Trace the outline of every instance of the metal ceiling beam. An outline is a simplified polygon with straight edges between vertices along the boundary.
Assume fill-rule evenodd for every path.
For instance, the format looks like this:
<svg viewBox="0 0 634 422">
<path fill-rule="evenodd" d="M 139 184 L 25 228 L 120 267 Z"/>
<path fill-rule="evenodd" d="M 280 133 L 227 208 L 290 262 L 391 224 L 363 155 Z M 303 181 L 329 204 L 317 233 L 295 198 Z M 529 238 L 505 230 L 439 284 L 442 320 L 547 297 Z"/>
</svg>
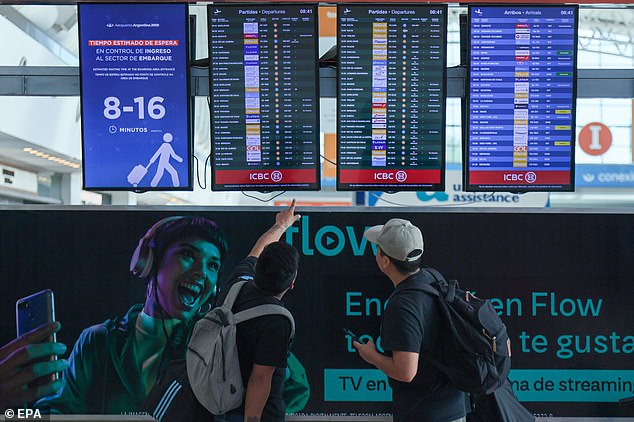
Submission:
<svg viewBox="0 0 634 422">
<path fill-rule="evenodd" d="M 78 67 L 0 67 L 0 96 L 80 96 L 79 71 Z M 634 98 L 634 69 L 578 69 L 578 98 Z M 465 97 L 466 68 L 451 67 L 447 71 L 447 87 L 448 97 Z M 194 67 L 191 71 L 191 96 L 207 97 L 209 93 L 209 77 L 207 68 Z M 325 97 L 336 97 L 336 70 L 328 68 L 320 68 L 320 96 Z"/>
<path fill-rule="evenodd" d="M 75 65 L 78 63 L 78 59 L 76 55 L 54 39 L 43 30 L 29 20 L 11 6 L 5 5 L 0 5 L 0 15 L 4 16 L 9 21 L 36 41 L 65 63 L 69 65 Z M 9 42 L 11 41 L 5 40 L 2 42 Z"/>
</svg>

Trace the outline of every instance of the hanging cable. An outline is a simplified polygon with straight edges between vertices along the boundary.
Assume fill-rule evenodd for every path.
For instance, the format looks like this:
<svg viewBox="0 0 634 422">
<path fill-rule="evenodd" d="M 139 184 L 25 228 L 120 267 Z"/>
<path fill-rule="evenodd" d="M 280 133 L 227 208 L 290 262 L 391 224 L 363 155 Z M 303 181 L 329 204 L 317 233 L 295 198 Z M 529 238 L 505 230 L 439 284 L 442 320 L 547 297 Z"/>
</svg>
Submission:
<svg viewBox="0 0 634 422">
<path fill-rule="evenodd" d="M 327 158 L 323 155 L 320 154 L 320 157 L 324 159 L 326 161 L 330 163 L 335 166 L 337 166 L 337 163 Z"/>
<path fill-rule="evenodd" d="M 283 191 L 275 195 L 270 198 L 266 199 L 262 199 L 248 194 L 244 191 L 241 191 L 243 195 L 249 198 L 257 200 L 261 202 L 269 202 L 273 200 L 283 194 L 287 192 L 285 191 Z"/>
<path fill-rule="evenodd" d="M 201 189 L 205 190 L 207 186 L 207 167 L 208 163 L 211 158 L 211 154 L 209 154 L 205 160 L 204 165 L 203 176 L 204 184 L 205 185 L 201 184 L 199 174 L 200 173 L 199 168 L 199 159 L 194 154 L 193 156 L 196 166 L 196 176 L 198 184 Z"/>
</svg>

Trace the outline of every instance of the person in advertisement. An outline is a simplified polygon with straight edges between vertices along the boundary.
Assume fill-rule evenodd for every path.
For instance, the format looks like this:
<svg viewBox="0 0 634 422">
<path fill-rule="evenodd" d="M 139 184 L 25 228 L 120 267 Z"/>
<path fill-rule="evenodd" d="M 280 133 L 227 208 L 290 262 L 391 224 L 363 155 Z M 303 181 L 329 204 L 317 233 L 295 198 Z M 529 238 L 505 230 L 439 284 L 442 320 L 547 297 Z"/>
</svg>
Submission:
<svg viewBox="0 0 634 422">
<path fill-rule="evenodd" d="M 86 329 L 80 335 L 69 358 L 69 367 L 62 372 L 65 384 L 57 393 L 43 398 L 34 405 L 44 413 L 81 414 L 140 414 L 146 396 L 160 377 L 160 372 L 184 342 L 215 290 L 221 265 L 228 251 L 227 243 L 217 224 L 213 221 L 199 216 L 176 216 L 163 219 L 154 224 L 140 240 L 131 260 L 130 269 L 133 274 L 145 280 L 147 284 L 145 302 L 133 306 L 124 317 L 111 319 Z"/>
<path fill-rule="evenodd" d="M 387 301 L 387 305 L 382 317 L 380 333 L 385 354 L 380 353 L 372 339 L 364 343 L 352 342 L 362 358 L 386 374 L 393 392 L 393 420 L 400 422 L 413 421 L 442 422 L 465 421 L 468 401 L 465 394 L 454 387 L 443 373 L 419 356 L 423 353 L 438 356 L 440 352 L 441 321 L 438 305 L 432 296 L 407 287 L 422 283 L 434 282 L 433 276 L 421 270 L 424 242 L 420 229 L 407 220 L 393 218 L 383 225 L 373 226 L 364 233 L 366 239 L 377 245 L 376 262 L 381 272 L 387 276 L 394 286 L 394 290 Z"/>
<path fill-rule="evenodd" d="M 243 383 L 246 387 L 246 395 L 242 406 L 223 415 L 214 417 L 216 421 L 238 422 L 284 421 L 286 412 L 284 392 L 284 380 L 287 372 L 291 330 L 291 324 L 287 317 L 279 315 L 265 315 L 238 324 L 236 339 Z M 234 313 L 262 304 L 275 304 L 284 306 L 282 300 L 283 296 L 294 287 L 299 263 L 299 251 L 279 238 L 301 217 L 295 214 L 295 199 L 290 207 L 276 215 L 275 224 L 260 236 L 247 256 L 235 268 L 224 291 L 227 292 L 234 283 L 243 280 L 253 280 L 242 287 L 232 309 Z"/>
</svg>

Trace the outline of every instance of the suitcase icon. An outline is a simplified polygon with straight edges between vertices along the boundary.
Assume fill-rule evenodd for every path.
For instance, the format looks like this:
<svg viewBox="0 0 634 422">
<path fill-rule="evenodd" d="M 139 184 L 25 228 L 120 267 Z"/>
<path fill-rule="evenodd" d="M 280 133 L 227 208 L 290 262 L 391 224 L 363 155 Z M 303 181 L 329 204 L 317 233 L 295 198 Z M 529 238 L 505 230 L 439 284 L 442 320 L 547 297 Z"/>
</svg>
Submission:
<svg viewBox="0 0 634 422">
<path fill-rule="evenodd" d="M 138 183 L 143 179 L 147 172 L 147 168 L 145 166 L 141 165 L 136 165 L 132 170 L 127 177 L 128 182 L 134 186 L 135 187 L 137 187 Z"/>
</svg>

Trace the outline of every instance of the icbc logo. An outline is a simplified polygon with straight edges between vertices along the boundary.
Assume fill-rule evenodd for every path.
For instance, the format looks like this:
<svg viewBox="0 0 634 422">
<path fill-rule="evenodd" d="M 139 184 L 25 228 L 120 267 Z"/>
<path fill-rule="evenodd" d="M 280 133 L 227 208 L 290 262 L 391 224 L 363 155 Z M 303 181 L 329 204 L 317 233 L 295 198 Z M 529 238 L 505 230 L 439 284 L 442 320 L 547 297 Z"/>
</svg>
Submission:
<svg viewBox="0 0 634 422">
<path fill-rule="evenodd" d="M 394 178 L 394 174 L 392 173 L 378 172 L 374 174 L 374 179 L 377 180 L 393 180 Z"/>
<path fill-rule="evenodd" d="M 504 182 L 505 181 L 510 181 L 515 182 L 519 181 L 520 182 L 524 181 L 528 183 L 534 183 L 537 181 L 537 177 L 536 173 L 532 172 L 528 172 L 524 174 L 520 173 L 508 173 L 503 175 Z"/>
<path fill-rule="evenodd" d="M 275 182 L 279 182 L 281 181 L 283 176 L 281 171 L 276 171 L 278 170 L 271 172 L 271 179 Z"/>
<path fill-rule="evenodd" d="M 401 170 L 396 173 L 396 180 L 399 182 L 405 182 L 407 178 L 407 174 L 406 172 Z"/>
<path fill-rule="evenodd" d="M 519 173 L 512 173 L 508 174 L 505 174 L 503 175 L 504 181 L 523 181 L 524 179 L 524 175 Z"/>
<path fill-rule="evenodd" d="M 252 180 L 268 180 L 269 178 L 269 174 L 267 173 L 250 173 L 249 175 L 249 179 Z"/>
</svg>

